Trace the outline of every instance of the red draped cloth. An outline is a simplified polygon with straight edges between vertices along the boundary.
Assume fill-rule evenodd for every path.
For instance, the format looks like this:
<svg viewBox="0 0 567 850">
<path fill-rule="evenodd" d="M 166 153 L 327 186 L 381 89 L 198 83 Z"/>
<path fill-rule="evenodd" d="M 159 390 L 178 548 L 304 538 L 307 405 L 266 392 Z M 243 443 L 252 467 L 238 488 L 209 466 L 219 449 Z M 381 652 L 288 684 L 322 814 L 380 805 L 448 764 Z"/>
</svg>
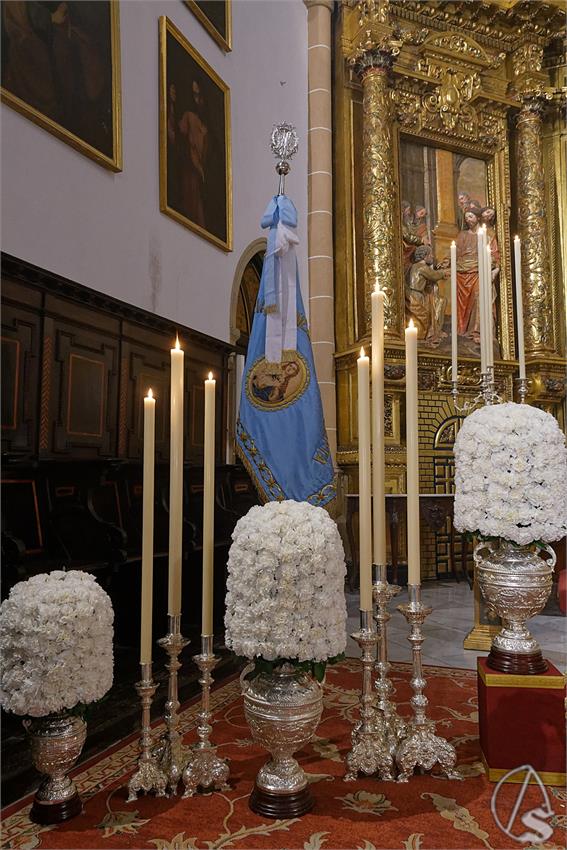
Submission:
<svg viewBox="0 0 567 850">
<path fill-rule="evenodd" d="M 456 242 L 457 254 L 457 300 L 458 322 L 458 334 L 477 338 L 479 333 L 478 308 L 479 286 L 477 237 L 476 232 L 471 230 L 459 231 Z"/>
</svg>

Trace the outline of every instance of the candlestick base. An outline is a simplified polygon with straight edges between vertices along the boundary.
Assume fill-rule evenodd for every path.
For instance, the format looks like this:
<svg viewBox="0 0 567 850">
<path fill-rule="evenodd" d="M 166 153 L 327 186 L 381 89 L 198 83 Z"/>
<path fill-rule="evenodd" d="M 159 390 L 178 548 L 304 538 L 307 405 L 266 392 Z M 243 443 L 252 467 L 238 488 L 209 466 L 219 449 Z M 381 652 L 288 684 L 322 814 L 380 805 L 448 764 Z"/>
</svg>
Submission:
<svg viewBox="0 0 567 850">
<path fill-rule="evenodd" d="M 410 723 L 407 729 L 407 736 L 400 744 L 396 753 L 396 762 L 399 772 L 397 779 L 400 783 L 408 781 L 417 766 L 429 772 L 438 763 L 442 772 L 450 779 L 460 779 L 464 778 L 454 769 L 456 762 L 456 752 L 454 747 L 445 739 L 435 734 L 435 722 L 427 721 L 423 724 L 419 725 L 415 722 Z"/>
<path fill-rule="evenodd" d="M 152 754 L 152 740 L 150 720 L 151 705 L 157 688 L 156 684 L 152 679 L 152 662 L 141 664 L 141 681 L 137 682 L 135 686 L 141 702 L 142 712 L 140 747 L 140 753 L 137 770 L 130 779 L 128 783 L 129 795 L 126 802 L 131 802 L 137 799 L 138 794 L 141 790 L 146 793 L 155 792 L 156 796 L 165 796 L 167 783 L 167 777 L 161 769 Z"/>
<path fill-rule="evenodd" d="M 386 737 L 383 716 L 376 710 L 375 697 L 372 687 L 372 669 L 375 663 L 378 635 L 372 623 L 372 611 L 361 611 L 361 629 L 351 637 L 357 642 L 362 651 L 363 680 L 362 685 L 360 720 L 356 723 L 351 733 L 352 748 L 346 757 L 347 770 L 344 777 L 345 781 L 354 781 L 360 773 L 371 775 L 378 774 L 381 779 L 390 780 L 394 778 L 394 761 L 392 749 Z"/>
<path fill-rule="evenodd" d="M 435 723 L 426 717 L 427 699 L 423 692 L 427 684 L 423 673 L 421 650 L 424 638 L 421 628 L 426 618 L 432 612 L 432 608 L 423 604 L 421 600 L 421 585 L 408 585 L 409 602 L 398 606 L 398 610 L 403 614 L 410 626 L 410 634 L 408 638 L 412 646 L 413 671 L 411 685 L 414 693 L 410 701 L 414 711 L 414 720 L 408 724 L 405 736 L 398 746 L 396 753 L 396 764 L 399 772 L 398 782 L 407 782 L 417 766 L 425 770 L 431 770 L 435 764 L 439 764 L 443 773 L 450 779 L 461 779 L 460 774 L 454 770 L 457 758 L 455 748 L 446 740 L 435 734 Z"/>
<path fill-rule="evenodd" d="M 152 754 L 167 778 L 167 787 L 171 795 L 176 794 L 178 785 L 184 770 L 191 756 L 189 749 L 183 746 L 178 728 L 179 721 L 178 678 L 178 671 L 181 666 L 179 655 L 189 642 L 180 634 L 180 615 L 168 615 L 169 625 L 169 630 L 167 635 L 159 640 L 158 644 L 165 650 L 169 659 L 165 666 L 169 672 L 168 691 L 168 698 L 165 705 L 164 719 L 166 726 L 166 731 L 152 750 Z"/>
<path fill-rule="evenodd" d="M 220 758 L 216 754 L 216 748 L 210 743 L 211 728 L 210 691 L 213 680 L 211 672 L 217 664 L 220 659 L 213 654 L 213 635 L 206 635 L 201 637 L 202 647 L 202 652 L 192 658 L 201 672 L 200 682 L 202 691 L 201 696 L 201 708 L 198 715 L 197 733 L 199 740 L 192 748 L 192 756 L 183 773 L 183 781 L 185 789 L 183 799 L 192 796 L 198 788 L 224 790 L 228 789 L 229 766 L 228 761 Z"/>
<path fill-rule="evenodd" d="M 382 713 L 384 733 L 389 743 L 390 749 L 393 757 L 399 740 L 405 735 L 406 729 L 405 721 L 397 713 L 396 708 L 390 698 L 394 692 L 394 688 L 388 674 L 391 668 L 388 658 L 387 625 L 390 619 L 388 608 L 390 600 L 401 592 L 400 586 L 387 583 L 387 565 L 373 565 L 373 599 L 376 606 L 374 614 L 378 639 L 378 656 L 375 666 L 377 677 L 374 685 L 377 695 L 377 709 Z"/>
</svg>

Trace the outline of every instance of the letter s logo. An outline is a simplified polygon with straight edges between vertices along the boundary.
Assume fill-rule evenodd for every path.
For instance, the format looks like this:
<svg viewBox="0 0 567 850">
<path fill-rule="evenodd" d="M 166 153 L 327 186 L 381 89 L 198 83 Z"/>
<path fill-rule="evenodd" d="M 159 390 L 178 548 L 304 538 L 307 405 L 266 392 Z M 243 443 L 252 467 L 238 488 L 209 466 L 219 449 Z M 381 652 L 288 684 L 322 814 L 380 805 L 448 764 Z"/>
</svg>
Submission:
<svg viewBox="0 0 567 850">
<path fill-rule="evenodd" d="M 535 808 L 525 813 L 521 818 L 522 823 L 529 829 L 535 830 L 535 832 L 525 832 L 516 839 L 523 843 L 527 843 L 538 844 L 547 841 L 553 834 L 553 828 L 544 820 L 553 815 L 553 811 L 549 810 L 547 811 L 541 808 Z"/>
</svg>

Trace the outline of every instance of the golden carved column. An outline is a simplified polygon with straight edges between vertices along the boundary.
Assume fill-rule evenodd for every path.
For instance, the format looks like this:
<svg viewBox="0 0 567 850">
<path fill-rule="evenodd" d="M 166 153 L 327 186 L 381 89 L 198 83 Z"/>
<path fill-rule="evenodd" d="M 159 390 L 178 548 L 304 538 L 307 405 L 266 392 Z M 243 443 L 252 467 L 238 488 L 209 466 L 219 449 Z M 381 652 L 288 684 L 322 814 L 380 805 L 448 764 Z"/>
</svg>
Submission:
<svg viewBox="0 0 567 850">
<path fill-rule="evenodd" d="M 517 118 L 517 162 L 519 234 L 522 241 L 522 268 L 525 346 L 527 355 L 555 353 L 552 282 L 550 270 L 548 236 L 546 222 L 546 212 L 542 128 L 543 97 L 537 93 L 524 97 L 524 104 Z"/>
<path fill-rule="evenodd" d="M 392 115 L 388 74 L 394 60 L 394 51 L 373 46 L 369 38 L 369 43 L 352 58 L 351 63 L 361 80 L 363 93 L 363 193 L 365 312 L 369 331 L 371 307 L 370 296 L 377 282 L 386 294 L 385 311 L 385 331 L 395 336 L 401 333 L 400 295 L 397 291 L 396 282 L 397 261 L 394 220 L 395 210 L 395 191 L 392 128 Z"/>
<path fill-rule="evenodd" d="M 331 15 L 334 0 L 304 0 L 308 10 L 308 112 L 309 132 L 308 157 L 308 248 L 310 327 L 315 367 L 321 395 L 325 424 L 332 457 L 335 462 L 337 439 L 336 416 L 334 304 L 333 250 L 332 108 L 331 103 Z"/>
<path fill-rule="evenodd" d="M 525 346 L 527 355 L 551 354 L 556 352 L 553 310 L 553 283 L 551 275 L 548 233 L 546 218 L 546 202 L 543 145 L 543 126 L 542 117 L 550 97 L 545 88 L 549 80 L 543 69 L 543 48 L 541 44 L 527 41 L 519 46 L 512 56 L 513 86 L 517 96 L 523 105 L 517 117 L 517 181 L 519 234 L 522 241 L 522 272 Z"/>
</svg>

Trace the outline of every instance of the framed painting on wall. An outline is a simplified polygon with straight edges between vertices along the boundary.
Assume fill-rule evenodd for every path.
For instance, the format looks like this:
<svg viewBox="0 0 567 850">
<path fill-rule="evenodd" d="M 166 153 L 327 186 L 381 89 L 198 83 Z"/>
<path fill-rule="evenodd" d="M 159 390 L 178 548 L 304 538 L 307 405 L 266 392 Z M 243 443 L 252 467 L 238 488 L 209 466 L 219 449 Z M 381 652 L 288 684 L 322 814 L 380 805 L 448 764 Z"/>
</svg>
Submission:
<svg viewBox="0 0 567 850">
<path fill-rule="evenodd" d="M 231 16 L 232 12 L 231 7 L 231 0 L 184 0 L 185 4 L 194 14 L 221 48 L 226 52 L 231 51 L 232 47 Z"/>
<path fill-rule="evenodd" d="M 497 206 L 491 196 L 490 162 L 484 159 L 401 138 L 399 151 L 400 169 L 400 230 L 406 318 L 413 318 L 418 328 L 418 338 L 423 347 L 449 355 L 451 348 L 451 314 L 457 310 L 459 356 L 480 357 L 480 339 L 478 301 L 478 278 L 477 231 L 480 226 L 486 225 L 490 245 L 494 324 L 495 328 L 494 355 L 498 360 L 504 356 L 501 331 L 503 315 L 500 302 L 502 223 L 498 221 Z M 450 244 L 454 239 L 457 251 L 457 304 L 451 304 L 450 285 Z"/>
<path fill-rule="evenodd" d="M 1 97 L 3 102 L 79 151 L 113 171 L 122 170 L 120 52 L 118 0 L 66 0 L 66 2 L 4 2 L 1 7 L 2 53 L 1 76 Z"/>
<path fill-rule="evenodd" d="M 160 210 L 180 223 L 226 251 L 232 250 L 232 205 L 230 127 L 230 92 L 228 87 L 170 20 L 163 16 L 159 20 L 160 32 Z"/>
</svg>

